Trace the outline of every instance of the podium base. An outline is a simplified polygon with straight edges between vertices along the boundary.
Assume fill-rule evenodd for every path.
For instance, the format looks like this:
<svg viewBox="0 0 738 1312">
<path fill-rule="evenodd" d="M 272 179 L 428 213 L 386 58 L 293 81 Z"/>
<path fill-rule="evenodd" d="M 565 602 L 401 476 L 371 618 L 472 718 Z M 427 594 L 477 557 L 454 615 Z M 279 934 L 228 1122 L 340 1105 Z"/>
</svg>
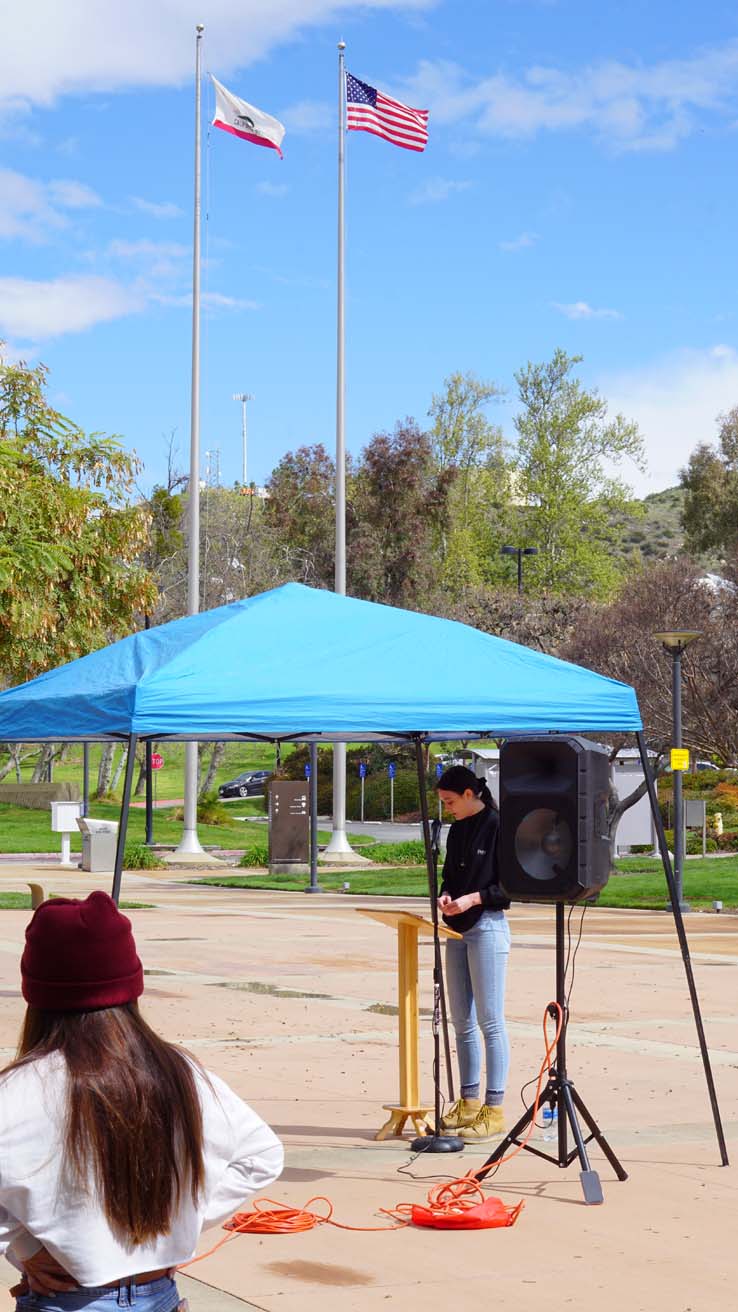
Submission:
<svg viewBox="0 0 738 1312">
<path fill-rule="evenodd" d="M 450 1135 L 438 1135 L 432 1134 L 418 1137 L 412 1140 L 410 1147 L 413 1153 L 452 1153 L 462 1151 L 465 1146 L 465 1140 L 458 1136 Z"/>
<path fill-rule="evenodd" d="M 426 1106 L 402 1104 L 385 1104 L 383 1109 L 390 1112 L 390 1117 L 375 1135 L 375 1140 L 382 1141 L 389 1137 L 402 1137 L 405 1124 L 409 1119 L 412 1123 L 417 1135 L 424 1135 L 431 1132 L 431 1128 L 428 1118 L 433 1109 Z"/>
</svg>

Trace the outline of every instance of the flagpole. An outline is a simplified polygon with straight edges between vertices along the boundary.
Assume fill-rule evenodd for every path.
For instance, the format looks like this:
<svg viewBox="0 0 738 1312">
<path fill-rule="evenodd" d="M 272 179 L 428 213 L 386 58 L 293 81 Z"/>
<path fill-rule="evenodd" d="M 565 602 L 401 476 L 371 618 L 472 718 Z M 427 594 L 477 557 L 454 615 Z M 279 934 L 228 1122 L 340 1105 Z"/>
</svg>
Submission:
<svg viewBox="0 0 738 1312">
<path fill-rule="evenodd" d="M 200 606 L 200 571 L 199 548 L 200 526 L 200 299 L 201 247 L 201 50 L 204 25 L 196 25 L 194 203 L 192 321 L 191 424 L 190 465 L 188 489 L 188 576 L 187 615 L 198 614 Z M 207 855 L 200 843 L 197 831 L 198 750 L 196 742 L 187 742 L 185 747 L 184 798 L 184 820 L 182 837 L 173 858 L 194 858 L 197 864 Z"/>
<path fill-rule="evenodd" d="M 346 90 L 344 53 L 346 44 L 341 40 L 338 44 L 338 189 L 337 320 L 336 456 L 335 479 L 335 578 L 334 591 L 341 596 L 346 594 L 346 471 L 345 438 L 345 229 L 344 202 L 345 160 Z M 322 859 L 339 863 L 347 857 L 354 856 L 346 835 L 346 744 L 336 742 L 333 747 L 333 821 L 331 838 Z"/>
</svg>

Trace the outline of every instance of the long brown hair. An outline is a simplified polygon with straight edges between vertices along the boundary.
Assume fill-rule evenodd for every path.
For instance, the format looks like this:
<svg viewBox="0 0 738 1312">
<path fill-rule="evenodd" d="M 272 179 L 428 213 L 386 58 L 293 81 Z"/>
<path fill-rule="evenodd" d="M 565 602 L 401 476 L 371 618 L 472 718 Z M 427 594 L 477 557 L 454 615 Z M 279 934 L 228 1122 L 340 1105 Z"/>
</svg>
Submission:
<svg viewBox="0 0 738 1312">
<path fill-rule="evenodd" d="M 204 1181 L 202 1114 L 191 1058 L 158 1036 L 142 1018 L 135 1002 L 120 1006 L 85 1012 L 44 1011 L 28 1006 L 20 1040 L 17 1058 L 7 1071 L 58 1051 L 65 1059 L 68 1075 L 64 1162 L 74 1181 L 83 1185 L 92 1175 L 110 1228 L 123 1240 L 140 1246 L 169 1230 L 173 1215 L 187 1188 L 195 1204 Z"/>
</svg>

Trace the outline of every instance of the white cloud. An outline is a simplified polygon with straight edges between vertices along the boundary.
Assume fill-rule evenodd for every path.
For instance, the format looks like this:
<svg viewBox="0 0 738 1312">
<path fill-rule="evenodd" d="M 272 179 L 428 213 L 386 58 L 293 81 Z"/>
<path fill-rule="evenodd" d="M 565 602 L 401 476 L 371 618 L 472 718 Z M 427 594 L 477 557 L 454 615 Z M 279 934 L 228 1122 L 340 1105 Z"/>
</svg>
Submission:
<svg viewBox="0 0 738 1312">
<path fill-rule="evenodd" d="M 572 303 L 564 303 L 552 302 L 552 307 L 571 320 L 601 319 L 620 320 L 623 316 L 618 310 L 603 308 L 595 308 L 583 301 L 579 301 Z"/>
<path fill-rule="evenodd" d="M 204 308 L 215 310 L 230 310 L 234 311 L 245 310 L 254 311 L 262 309 L 261 304 L 255 301 L 209 291 L 201 293 L 201 303 Z M 151 299 L 162 305 L 174 308 L 190 308 L 192 304 L 192 293 L 168 294 L 151 293 Z"/>
<path fill-rule="evenodd" d="M 268 6 L 261 0 L 206 0 L 69 0 L 34 0 L 32 22 L 21 6 L 6 6 L 0 55 L 0 86 L 4 98 L 48 107 L 61 95 L 73 93 L 112 92 L 133 87 L 177 86 L 191 78 L 194 59 L 194 31 L 196 22 L 206 21 L 205 45 L 208 65 L 226 76 L 266 55 L 277 44 L 292 38 L 308 27 L 337 21 L 342 15 L 354 15 L 354 0 L 272 0 Z M 431 7 L 437 0 L 363 0 L 362 9 L 421 10 Z M 234 90 L 248 98 L 247 79 L 241 77 Z"/>
<path fill-rule="evenodd" d="M 738 82 L 738 39 L 682 59 L 646 64 L 605 60 L 572 71 L 533 65 L 516 76 L 497 72 L 481 79 L 472 79 L 459 65 L 446 61 L 422 61 L 415 76 L 406 83 L 407 92 L 429 107 L 436 122 L 451 124 L 471 118 L 482 134 L 505 138 L 532 137 L 543 131 L 586 130 L 619 150 L 669 150 L 691 133 L 706 114 L 715 113 L 729 120 L 735 116 Z"/>
<path fill-rule="evenodd" d="M 85 184 L 71 180 L 57 180 L 48 183 L 48 191 L 53 201 L 63 208 L 74 209 L 96 208 L 102 206 L 103 202 L 99 195 Z"/>
<path fill-rule="evenodd" d="M 47 241 L 51 231 L 67 227 L 70 219 L 62 211 L 100 206 L 102 202 L 97 194 L 84 184 L 69 180 L 59 180 L 46 183 L 8 169 L 0 169 L 0 237 L 17 237 L 33 242 Z"/>
<path fill-rule="evenodd" d="M 272 198 L 282 198 L 288 194 L 289 190 L 288 184 L 284 183 L 275 183 L 268 181 L 259 181 L 255 187 L 255 191 L 261 195 Z"/>
<path fill-rule="evenodd" d="M 538 234 L 524 231 L 515 238 L 508 240 L 503 240 L 498 243 L 498 247 L 502 251 L 510 253 L 515 253 L 530 248 L 536 244 L 540 238 Z"/>
<path fill-rule="evenodd" d="M 321 101 L 303 100 L 279 112 L 279 118 L 283 122 L 288 133 L 309 134 L 315 134 L 335 127 L 336 109 L 334 105 Z"/>
<path fill-rule="evenodd" d="M 468 190 L 472 185 L 470 181 L 458 181 L 450 180 L 439 177 L 429 179 L 410 195 L 409 199 L 411 204 L 417 204 L 438 203 L 446 200 L 452 195 Z"/>
<path fill-rule="evenodd" d="M 158 220 L 163 220 L 181 217 L 183 212 L 179 206 L 172 202 L 154 202 L 138 197 L 131 197 L 131 203 L 135 208 L 145 213 Z"/>
<path fill-rule="evenodd" d="M 98 324 L 111 321 L 143 308 L 143 299 L 141 294 L 110 279 L 91 275 L 68 275 L 46 281 L 35 281 L 12 277 L 0 278 L 0 332 L 15 339 L 36 342 L 64 334 L 81 332 Z"/>
<path fill-rule="evenodd" d="M 699 442 L 714 442 L 717 435 L 716 417 L 738 403 L 738 352 L 731 346 L 718 344 L 708 349 L 683 349 L 637 369 L 601 377 L 598 381 L 599 389 L 608 402 L 609 409 L 637 421 L 644 436 L 649 469 L 648 475 L 630 480 L 637 484 L 640 495 L 674 485 L 678 480 L 678 474 Z"/>
<path fill-rule="evenodd" d="M 184 260 L 191 260 L 191 248 L 182 244 L 173 242 L 159 242 L 148 239 L 130 240 L 126 239 L 113 239 L 108 246 L 105 254 L 111 259 L 131 264 L 136 267 L 141 276 L 158 281 L 164 281 L 180 277 Z"/>
</svg>

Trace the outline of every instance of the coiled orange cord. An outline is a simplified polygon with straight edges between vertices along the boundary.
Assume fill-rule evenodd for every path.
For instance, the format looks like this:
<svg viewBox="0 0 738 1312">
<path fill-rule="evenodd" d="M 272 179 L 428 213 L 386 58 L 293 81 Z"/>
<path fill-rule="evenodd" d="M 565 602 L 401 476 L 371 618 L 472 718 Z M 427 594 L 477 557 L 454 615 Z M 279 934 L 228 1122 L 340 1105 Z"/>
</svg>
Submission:
<svg viewBox="0 0 738 1312">
<path fill-rule="evenodd" d="M 411 1224 L 411 1215 L 414 1203 L 399 1203 L 393 1208 L 379 1208 L 380 1212 L 393 1220 L 395 1224 L 380 1226 L 352 1226 L 333 1220 L 333 1205 L 327 1197 L 318 1195 L 309 1199 L 303 1208 L 290 1208 L 266 1198 L 255 1199 L 252 1211 L 237 1212 L 223 1227 L 230 1232 L 204 1253 L 178 1266 L 181 1270 L 207 1258 L 239 1234 L 247 1233 L 270 1234 L 294 1234 L 306 1232 L 321 1224 L 353 1232 L 379 1232 L 401 1229 Z M 457 1216 L 483 1203 L 486 1197 L 479 1182 L 480 1172 L 469 1171 L 465 1176 L 433 1186 L 427 1194 L 427 1210 L 438 1216 Z M 543 1019 L 545 1054 L 538 1073 L 533 1115 L 526 1136 L 512 1151 L 504 1156 L 495 1166 L 511 1159 L 525 1146 L 532 1134 L 538 1110 L 541 1088 L 563 1025 L 563 1010 L 556 1001 L 546 1006 Z M 558 1016 L 555 1034 L 550 1040 L 547 1033 L 551 1010 Z M 312 1204 L 325 1203 L 326 1212 L 311 1211 Z M 522 1202 L 513 1212 L 513 1220 L 522 1208 Z"/>
</svg>

